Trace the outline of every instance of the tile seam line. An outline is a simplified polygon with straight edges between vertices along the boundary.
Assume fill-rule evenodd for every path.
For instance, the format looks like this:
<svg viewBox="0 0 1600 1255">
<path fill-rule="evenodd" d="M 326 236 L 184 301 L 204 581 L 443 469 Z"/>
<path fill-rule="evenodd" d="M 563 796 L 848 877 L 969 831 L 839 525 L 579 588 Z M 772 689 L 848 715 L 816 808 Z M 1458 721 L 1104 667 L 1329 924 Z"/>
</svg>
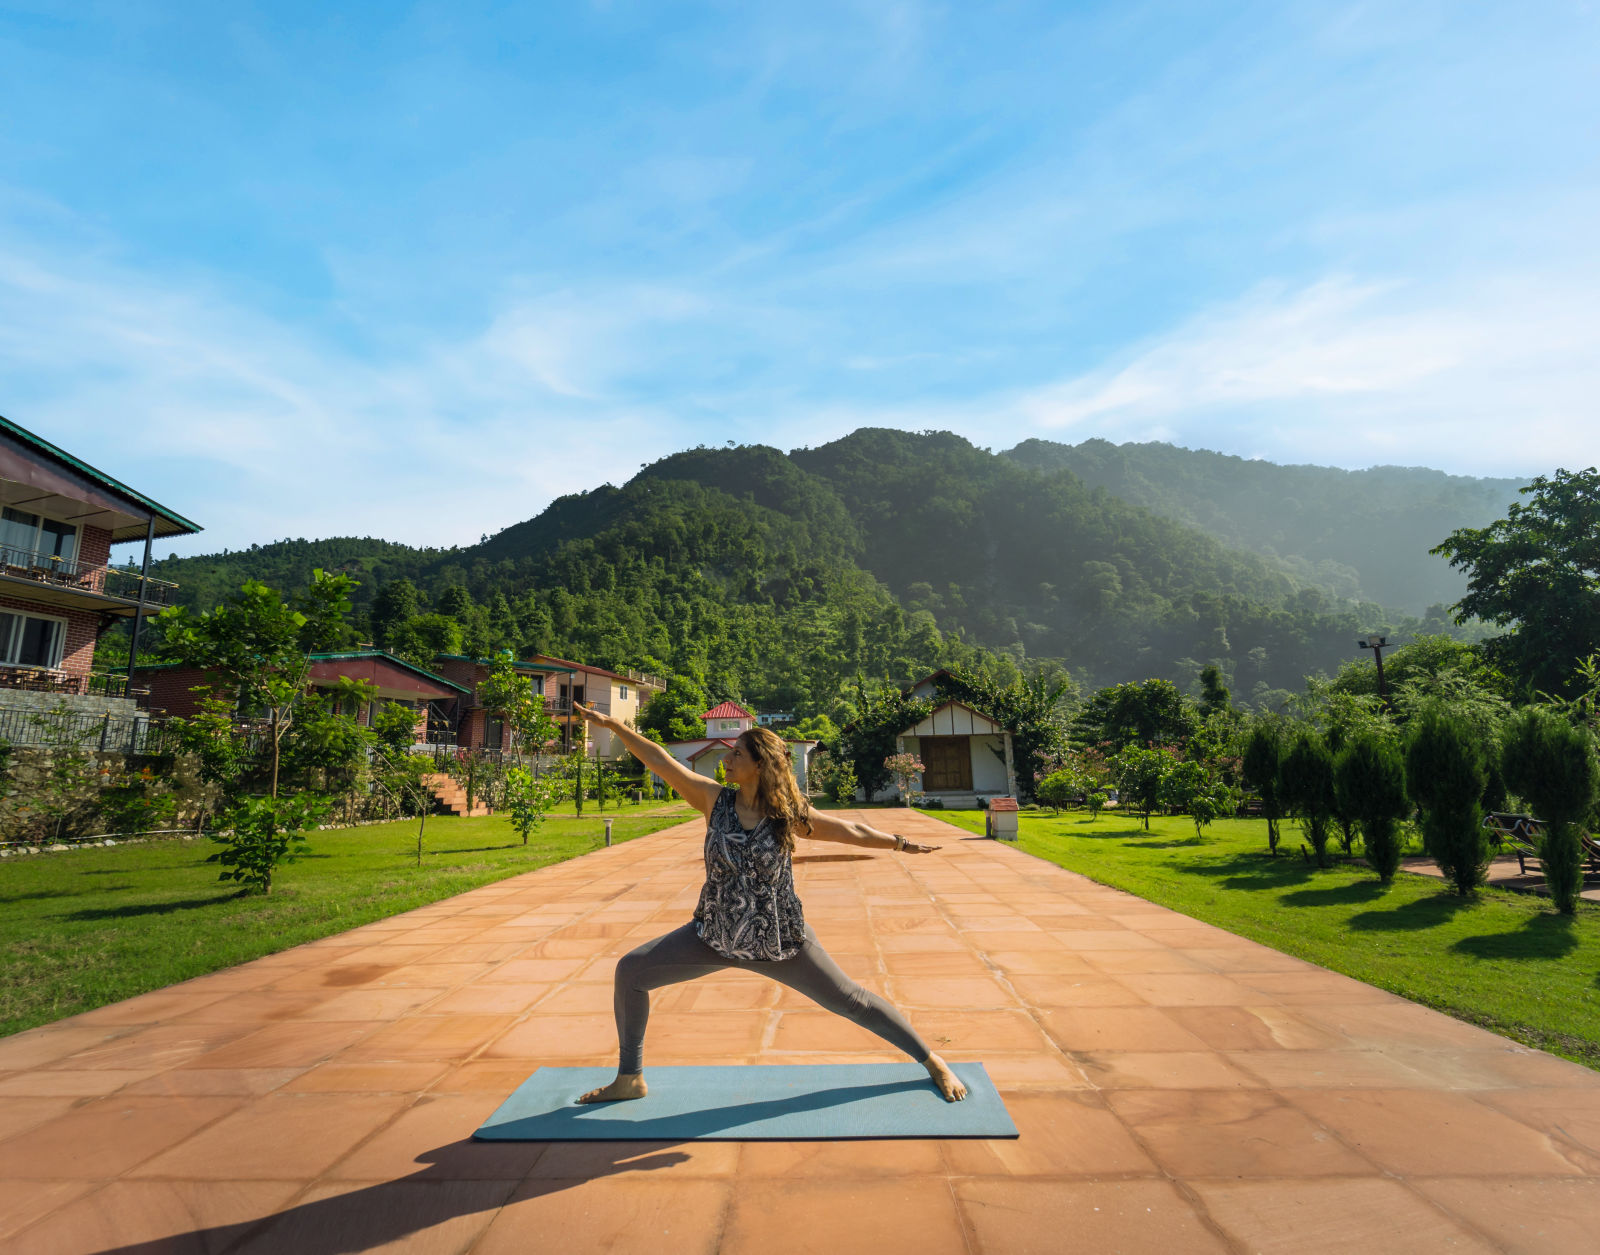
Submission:
<svg viewBox="0 0 1600 1255">
<path fill-rule="evenodd" d="M 1101 1106 L 1126 1132 L 1157 1171 L 1190 1207 L 1200 1225 L 1235 1255 L 1251 1255 L 1249 1247 L 1230 1233 L 1212 1216 L 1206 1203 L 1188 1183 L 1170 1172 L 1145 1141 L 1104 1098 L 1105 1091 L 1059 1046 L 1040 1021 L 1035 1009 L 1022 1000 L 1010 983 L 983 952 L 982 961 L 995 977 L 1018 1000 L 1051 1048 L 1068 1062 L 1099 1097 Z M 949 925 L 955 926 L 936 898 L 934 904 Z M 979 856 L 990 857 L 990 852 L 986 850 Z M 1017 854 L 1032 858 L 1018 849 Z"/>
</svg>

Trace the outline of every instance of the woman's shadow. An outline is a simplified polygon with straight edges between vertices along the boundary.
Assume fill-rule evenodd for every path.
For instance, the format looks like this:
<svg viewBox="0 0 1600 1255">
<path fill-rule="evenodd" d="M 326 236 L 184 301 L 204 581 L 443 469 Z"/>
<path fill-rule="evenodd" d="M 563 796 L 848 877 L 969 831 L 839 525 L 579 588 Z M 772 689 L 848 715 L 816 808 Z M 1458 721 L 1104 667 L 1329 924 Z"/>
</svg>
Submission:
<svg viewBox="0 0 1600 1255">
<path fill-rule="evenodd" d="M 664 1148 L 661 1143 L 547 1143 L 532 1163 L 566 1147 L 582 1149 L 551 1176 L 530 1176 L 530 1162 L 519 1179 L 479 1179 L 498 1168 L 483 1163 L 494 1144 L 467 1139 L 432 1149 L 416 1157 L 422 1170 L 394 1180 L 359 1185 L 325 1197 L 316 1197 L 258 1219 L 217 1226 L 105 1249 L 98 1255 L 171 1255 L 178 1251 L 231 1252 L 245 1247 L 304 1255 L 347 1255 L 378 1248 L 469 1215 L 496 1211 L 507 1204 L 538 1198 L 610 1175 L 667 1168 L 689 1161 L 689 1154 Z"/>
<path fill-rule="evenodd" d="M 649 1139 L 648 1134 L 669 1123 L 681 1131 L 687 1123 L 690 1137 L 710 1139 L 718 1132 L 771 1117 L 844 1105 L 871 1096 L 927 1088 L 927 1081 L 896 1080 L 876 1084 L 844 1086 L 767 1101 L 732 1104 L 656 1121 L 631 1122 L 629 1131 L 647 1135 L 637 1140 L 490 1141 L 462 1140 L 417 1155 L 423 1170 L 399 1179 L 365 1185 L 303 1202 L 265 1217 L 102 1250 L 98 1255 L 170 1255 L 179 1249 L 224 1253 L 247 1246 L 302 1255 L 353 1255 L 469 1215 L 544 1196 L 606 1176 L 668 1168 L 690 1161 L 687 1152 L 670 1150 L 685 1138 Z M 569 1126 L 582 1115 L 560 1111 L 551 1114 L 557 1124 Z"/>
</svg>

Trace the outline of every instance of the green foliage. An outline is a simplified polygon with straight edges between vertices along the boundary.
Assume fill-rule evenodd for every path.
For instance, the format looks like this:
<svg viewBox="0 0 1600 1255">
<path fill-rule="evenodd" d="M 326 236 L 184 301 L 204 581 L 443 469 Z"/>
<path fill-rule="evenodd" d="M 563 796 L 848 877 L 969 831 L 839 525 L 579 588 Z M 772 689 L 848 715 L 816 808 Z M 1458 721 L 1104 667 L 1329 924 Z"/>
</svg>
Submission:
<svg viewBox="0 0 1600 1255">
<path fill-rule="evenodd" d="M 1255 791 L 1261 802 L 1263 816 L 1267 821 L 1269 853 L 1276 854 L 1280 838 L 1278 823 L 1285 813 L 1281 774 L 1283 759 L 1286 752 L 1282 727 L 1275 720 L 1263 719 L 1253 724 L 1245 745 L 1241 763 L 1241 773 L 1244 783 Z"/>
<path fill-rule="evenodd" d="M 1542 822 L 1541 858 L 1550 895 L 1562 914 L 1573 914 L 1582 885 L 1580 827 L 1594 806 L 1600 773 L 1591 736 L 1554 712 L 1540 707 L 1527 707 L 1511 720 L 1504 734 L 1501 765 L 1504 778 L 1511 790 L 1520 795 Z"/>
<path fill-rule="evenodd" d="M 712 705 L 703 683 L 694 673 L 677 673 L 668 679 L 665 689 L 653 695 L 640 711 L 636 721 L 640 731 L 664 743 L 703 739 L 706 735 L 705 724 L 699 716 Z"/>
<path fill-rule="evenodd" d="M 1191 759 L 1174 764 L 1161 785 L 1161 799 L 1164 806 L 1189 813 L 1194 826 L 1196 837 L 1201 837 L 1206 827 L 1216 820 L 1232 814 L 1235 801 L 1234 793 L 1205 762 Z"/>
<path fill-rule="evenodd" d="M 1084 791 L 1079 773 L 1071 768 L 1063 768 L 1047 775 L 1038 782 L 1033 791 L 1035 799 L 1041 804 L 1049 806 L 1056 813 L 1069 806 Z"/>
<path fill-rule="evenodd" d="M 1093 694 L 1073 721 L 1074 736 L 1083 743 L 1108 744 L 1115 751 L 1130 745 L 1144 747 L 1160 744 L 1185 744 L 1197 729 L 1199 721 L 1195 707 L 1170 680 L 1152 679 L 1136 683 L 1131 682 L 1104 688 Z"/>
<path fill-rule="evenodd" d="M 549 810 L 559 802 L 565 792 L 565 782 L 558 773 L 537 774 L 523 767 L 513 767 L 506 771 L 504 793 L 504 807 L 510 815 L 514 828 L 522 836 L 522 844 L 527 845 L 530 833 L 542 823 Z"/>
<path fill-rule="evenodd" d="M 1447 556 L 1451 566 L 1468 572 L 1468 593 L 1455 604 L 1459 622 L 1473 616 L 1510 630 L 1483 643 L 1486 654 L 1530 691 L 1565 692 L 1572 683 L 1576 662 L 1600 649 L 1600 473 L 1593 467 L 1577 472 L 1558 470 L 1553 477 L 1538 477 L 1520 492 L 1529 499 L 1510 505 L 1504 517 L 1482 528 L 1458 528 L 1430 552 Z"/>
<path fill-rule="evenodd" d="M 542 693 L 536 693 L 532 677 L 516 667 L 512 650 L 501 650 L 494 657 L 489 675 L 477 688 L 477 698 L 490 715 L 499 719 L 511 734 L 511 750 L 516 753 L 539 753 L 560 735 L 558 725 L 545 713 Z"/>
<path fill-rule="evenodd" d="M 899 799 L 908 805 L 912 797 L 912 784 L 915 777 L 924 771 L 924 763 L 913 753 L 897 753 L 885 759 L 883 766 L 893 779 L 897 788 Z"/>
<path fill-rule="evenodd" d="M 1200 677 L 1202 691 L 1198 706 L 1200 714 L 1204 717 L 1221 715 L 1232 711 L 1231 693 L 1225 682 L 1220 667 L 1215 664 L 1208 664 L 1201 670 Z"/>
<path fill-rule="evenodd" d="M 1335 759 L 1335 789 L 1340 806 L 1355 816 L 1363 837 L 1366 857 L 1384 885 L 1391 883 L 1399 864 L 1401 849 L 1397 823 L 1411 808 L 1406 791 L 1406 773 L 1401 753 L 1394 743 L 1368 731 L 1352 739 Z"/>
<path fill-rule="evenodd" d="M 886 685 L 871 688 L 858 681 L 857 694 L 858 717 L 842 730 L 832 751 L 835 758 L 850 764 L 858 782 L 865 790 L 868 800 L 887 785 L 890 773 L 882 764 L 898 751 L 897 739 L 900 733 L 927 717 L 934 707 L 930 701 L 909 696 L 897 687 Z"/>
<path fill-rule="evenodd" d="M 124 835 L 134 835 L 170 828 L 174 822 L 178 807 L 178 799 L 171 789 L 169 781 L 145 766 L 139 772 L 131 774 L 123 783 L 105 792 L 101 799 L 101 811 L 109 832 Z"/>
<path fill-rule="evenodd" d="M 1137 809 L 1143 816 L 1144 828 L 1148 830 L 1152 812 L 1163 805 L 1166 799 L 1166 781 L 1177 765 L 1174 753 L 1168 749 L 1147 749 L 1131 744 L 1109 760 L 1123 805 Z"/>
<path fill-rule="evenodd" d="M 1409 794 L 1420 810 L 1425 849 L 1460 896 L 1470 895 L 1483 883 L 1492 852 L 1482 821 L 1481 799 L 1487 783 L 1484 750 L 1478 732 L 1461 712 L 1437 705 L 1419 712 L 1409 723 L 1405 745 L 1405 770 Z"/>
<path fill-rule="evenodd" d="M 400 702 L 386 702 L 374 715 L 371 724 L 371 734 L 388 755 L 410 753 L 410 747 L 416 743 L 417 711 Z"/>
<path fill-rule="evenodd" d="M 1340 812 L 1334 777 L 1334 758 L 1324 738 L 1309 728 L 1302 728 L 1294 738 L 1282 760 L 1278 774 L 1281 797 L 1287 812 L 1299 818 L 1320 867 L 1329 866 L 1327 847 L 1333 825 Z"/>
<path fill-rule="evenodd" d="M 207 859 L 224 867 L 217 879 L 242 883 L 247 891 L 271 894 L 273 873 L 280 864 L 293 862 L 309 848 L 303 832 L 316 826 L 330 811 L 330 800 L 312 793 L 278 797 L 247 797 L 239 799 L 223 818 L 224 830 L 213 833 L 211 838 L 222 847 Z"/>
<path fill-rule="evenodd" d="M 853 800 L 859 784 L 853 763 L 848 760 L 837 759 L 831 754 L 824 753 L 818 755 L 813 764 L 812 774 L 829 800 L 836 803 L 844 803 Z"/>
</svg>

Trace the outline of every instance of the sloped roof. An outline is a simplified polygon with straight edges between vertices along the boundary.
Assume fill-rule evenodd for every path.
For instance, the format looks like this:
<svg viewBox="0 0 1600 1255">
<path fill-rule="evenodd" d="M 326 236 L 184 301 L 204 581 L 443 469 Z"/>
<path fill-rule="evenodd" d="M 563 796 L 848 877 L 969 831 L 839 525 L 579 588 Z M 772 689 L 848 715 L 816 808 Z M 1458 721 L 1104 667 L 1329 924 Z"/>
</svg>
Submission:
<svg viewBox="0 0 1600 1255">
<path fill-rule="evenodd" d="M 754 714 L 736 703 L 729 701 L 724 701 L 704 712 L 701 719 L 755 718 Z"/>
<path fill-rule="evenodd" d="M 730 738 L 715 738 L 689 756 L 689 761 L 693 762 L 710 751 L 718 749 L 730 749 L 737 744 L 737 740 Z"/>
</svg>

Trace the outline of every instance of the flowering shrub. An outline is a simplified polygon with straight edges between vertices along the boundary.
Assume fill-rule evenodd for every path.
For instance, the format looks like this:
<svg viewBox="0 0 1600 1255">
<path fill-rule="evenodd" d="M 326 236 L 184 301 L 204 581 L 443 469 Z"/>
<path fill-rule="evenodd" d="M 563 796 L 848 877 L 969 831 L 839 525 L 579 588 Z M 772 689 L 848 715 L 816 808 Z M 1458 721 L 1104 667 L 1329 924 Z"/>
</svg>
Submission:
<svg viewBox="0 0 1600 1255">
<path fill-rule="evenodd" d="M 883 765 L 893 778 L 901 798 L 909 804 L 911 797 L 911 783 L 913 778 L 923 772 L 925 766 L 916 755 L 908 753 L 898 753 L 885 758 Z"/>
</svg>

